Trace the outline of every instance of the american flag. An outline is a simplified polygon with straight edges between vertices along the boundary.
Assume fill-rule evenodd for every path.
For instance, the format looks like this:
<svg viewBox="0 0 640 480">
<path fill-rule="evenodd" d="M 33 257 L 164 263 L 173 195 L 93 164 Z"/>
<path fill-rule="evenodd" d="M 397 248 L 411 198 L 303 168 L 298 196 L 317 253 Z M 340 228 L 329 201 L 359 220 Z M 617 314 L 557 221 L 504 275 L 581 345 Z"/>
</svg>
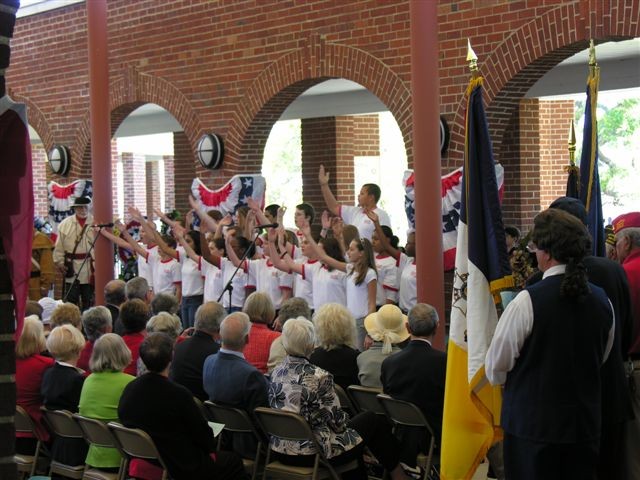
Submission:
<svg viewBox="0 0 640 480">
<path fill-rule="evenodd" d="M 463 169 L 462 167 L 446 175 L 441 178 L 442 208 L 442 224 L 444 267 L 446 271 L 453 269 L 455 265 L 458 225 L 460 213 L 462 194 L 461 190 Z M 410 230 L 415 231 L 415 178 L 413 170 L 406 170 L 403 177 L 403 185 L 405 189 L 405 210 Z M 502 198 L 503 191 L 504 169 L 499 163 L 495 165 L 500 198 Z"/>
</svg>

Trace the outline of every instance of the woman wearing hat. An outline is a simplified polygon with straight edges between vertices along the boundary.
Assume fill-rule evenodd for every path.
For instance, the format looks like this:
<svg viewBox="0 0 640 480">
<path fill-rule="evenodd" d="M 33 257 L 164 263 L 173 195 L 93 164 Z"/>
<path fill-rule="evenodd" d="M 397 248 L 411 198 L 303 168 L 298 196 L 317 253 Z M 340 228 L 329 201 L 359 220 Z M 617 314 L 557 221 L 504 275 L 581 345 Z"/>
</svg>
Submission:
<svg viewBox="0 0 640 480">
<path fill-rule="evenodd" d="M 397 306 L 389 304 L 381 307 L 378 311 L 367 316 L 363 322 L 368 335 L 373 339 L 374 343 L 369 349 L 359 354 L 357 361 L 360 384 L 367 387 L 382 388 L 381 377 L 381 366 L 384 359 L 396 352 L 400 351 L 399 345 L 409 339 L 410 335 L 406 327 L 407 318 Z"/>
</svg>

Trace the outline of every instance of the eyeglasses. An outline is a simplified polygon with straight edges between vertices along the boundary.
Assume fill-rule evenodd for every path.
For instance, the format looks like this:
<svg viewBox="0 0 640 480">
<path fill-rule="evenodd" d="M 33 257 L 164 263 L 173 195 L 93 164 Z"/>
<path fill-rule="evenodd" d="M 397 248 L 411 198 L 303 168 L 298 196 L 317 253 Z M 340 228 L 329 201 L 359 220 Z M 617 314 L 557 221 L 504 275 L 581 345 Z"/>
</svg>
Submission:
<svg viewBox="0 0 640 480">
<path fill-rule="evenodd" d="M 529 242 L 526 247 L 526 250 L 531 253 L 535 253 L 539 250 L 537 246 L 532 242 Z"/>
</svg>

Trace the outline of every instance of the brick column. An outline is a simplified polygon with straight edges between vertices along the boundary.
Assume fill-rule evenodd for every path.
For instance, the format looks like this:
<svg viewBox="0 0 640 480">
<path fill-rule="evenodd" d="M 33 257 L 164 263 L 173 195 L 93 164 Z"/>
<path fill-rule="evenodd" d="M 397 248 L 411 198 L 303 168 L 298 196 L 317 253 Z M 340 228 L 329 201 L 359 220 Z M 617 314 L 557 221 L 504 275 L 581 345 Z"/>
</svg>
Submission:
<svg viewBox="0 0 640 480">
<path fill-rule="evenodd" d="M 118 169 L 118 164 L 121 160 L 121 159 L 117 152 L 117 141 L 114 137 L 111 140 L 111 158 L 112 166 L 111 170 L 112 176 L 112 207 L 113 215 L 117 217 L 118 211 L 118 195 L 119 187 L 117 175 Z M 125 206 L 126 204 L 126 196 L 125 198 Z"/>
<path fill-rule="evenodd" d="M 184 132 L 174 132 L 174 171 L 173 175 L 175 184 L 175 208 L 184 214 L 190 209 L 188 199 L 193 179 L 196 177 L 196 162 L 193 156 L 188 139 Z M 169 180 L 167 177 L 167 184 Z"/>
<path fill-rule="evenodd" d="M 574 100 L 560 100 L 556 101 L 540 101 L 539 107 L 540 125 L 540 203 L 543 210 L 558 197 L 565 195 L 566 191 L 567 174 L 563 168 L 569 164 L 568 140 L 571 121 L 574 117 Z M 576 162 L 579 166 L 580 159 L 576 158 Z"/>
<path fill-rule="evenodd" d="M 145 167 L 145 160 L 144 156 L 126 152 L 121 154 L 123 164 L 124 190 L 124 200 L 125 206 L 134 206 L 140 210 L 142 214 L 146 214 L 147 210 L 147 173 Z M 125 208 L 125 217 L 128 218 L 128 216 Z"/>
<path fill-rule="evenodd" d="M 159 173 L 159 166 L 157 161 L 150 161 L 145 163 L 146 175 L 146 212 L 147 216 L 151 216 L 154 208 L 160 208 L 160 196 Z"/>
<path fill-rule="evenodd" d="M 34 204 L 34 215 L 46 218 L 48 215 L 48 210 L 47 169 L 48 169 L 46 152 L 42 144 L 32 144 L 32 160 L 33 182 Z"/>
<path fill-rule="evenodd" d="M 354 156 L 380 156 L 380 146 L 379 117 L 376 113 L 372 115 L 363 115 L 353 116 L 353 140 Z"/>
<path fill-rule="evenodd" d="M 501 162 L 505 169 L 505 191 L 503 203 L 503 217 L 505 224 L 513 224 L 522 229 L 523 233 L 530 230 L 534 216 L 549 205 L 554 199 L 565 194 L 567 175 L 563 167 L 569 163 L 567 146 L 569 127 L 573 114 L 573 101 L 542 101 L 538 99 L 522 99 L 516 113 L 504 138 Z"/>
<path fill-rule="evenodd" d="M 164 171 L 163 173 L 165 181 L 165 203 L 160 208 L 165 212 L 172 212 L 176 206 L 175 183 L 175 162 L 173 156 L 163 156 L 164 167 Z"/>
</svg>

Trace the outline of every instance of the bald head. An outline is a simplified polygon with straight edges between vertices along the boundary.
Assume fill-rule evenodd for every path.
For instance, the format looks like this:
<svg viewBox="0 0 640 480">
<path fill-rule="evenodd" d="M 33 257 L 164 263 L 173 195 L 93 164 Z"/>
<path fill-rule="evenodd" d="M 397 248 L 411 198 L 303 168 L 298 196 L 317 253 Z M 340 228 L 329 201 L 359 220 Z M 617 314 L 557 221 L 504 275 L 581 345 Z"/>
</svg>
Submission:
<svg viewBox="0 0 640 480">
<path fill-rule="evenodd" d="M 222 343 L 222 347 L 231 350 L 242 351 L 248 340 L 248 336 L 250 328 L 250 320 L 247 314 L 240 312 L 236 312 L 227 316 L 222 322 L 220 328 L 220 335 Z"/>
<path fill-rule="evenodd" d="M 125 291 L 126 283 L 122 280 L 116 279 L 118 280 L 111 280 L 105 285 L 104 290 L 105 302 L 112 305 L 116 306 L 120 306 L 126 299 Z"/>
</svg>

